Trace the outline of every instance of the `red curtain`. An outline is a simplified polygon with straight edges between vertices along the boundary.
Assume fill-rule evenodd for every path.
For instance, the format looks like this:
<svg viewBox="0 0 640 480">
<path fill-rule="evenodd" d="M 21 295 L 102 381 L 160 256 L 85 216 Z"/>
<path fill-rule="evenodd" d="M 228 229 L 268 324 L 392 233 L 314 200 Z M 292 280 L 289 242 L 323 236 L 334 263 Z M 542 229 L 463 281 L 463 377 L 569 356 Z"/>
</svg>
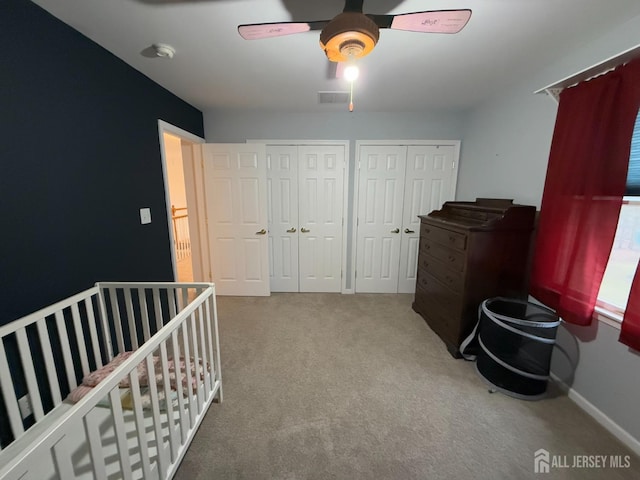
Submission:
<svg viewBox="0 0 640 480">
<path fill-rule="evenodd" d="M 541 207 L 531 281 L 531 294 L 540 301 L 557 311 L 564 320 L 581 325 L 590 324 L 602 279 L 612 245 L 625 189 L 632 134 L 640 100 L 640 60 L 636 60 L 607 74 L 565 90 L 561 93 Z"/>
</svg>

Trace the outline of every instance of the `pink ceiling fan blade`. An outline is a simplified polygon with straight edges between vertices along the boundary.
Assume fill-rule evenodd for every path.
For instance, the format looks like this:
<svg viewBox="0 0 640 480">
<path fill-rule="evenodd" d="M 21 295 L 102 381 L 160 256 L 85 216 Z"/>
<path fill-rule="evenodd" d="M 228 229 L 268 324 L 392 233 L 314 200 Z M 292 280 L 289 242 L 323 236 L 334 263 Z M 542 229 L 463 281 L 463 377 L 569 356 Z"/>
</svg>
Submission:
<svg viewBox="0 0 640 480">
<path fill-rule="evenodd" d="M 311 30 L 311 25 L 307 22 L 296 23 L 294 22 L 286 22 L 284 23 L 266 23 L 260 24 L 240 25 L 238 28 L 238 32 L 245 40 L 251 40 L 281 36 L 306 32 Z"/>
<path fill-rule="evenodd" d="M 454 34 L 459 32 L 464 28 L 471 16 L 471 10 L 465 9 L 461 10 L 453 10 L 433 11 L 419 12 L 395 15 L 390 27 L 391 29 L 429 33 L 443 33 Z"/>
</svg>

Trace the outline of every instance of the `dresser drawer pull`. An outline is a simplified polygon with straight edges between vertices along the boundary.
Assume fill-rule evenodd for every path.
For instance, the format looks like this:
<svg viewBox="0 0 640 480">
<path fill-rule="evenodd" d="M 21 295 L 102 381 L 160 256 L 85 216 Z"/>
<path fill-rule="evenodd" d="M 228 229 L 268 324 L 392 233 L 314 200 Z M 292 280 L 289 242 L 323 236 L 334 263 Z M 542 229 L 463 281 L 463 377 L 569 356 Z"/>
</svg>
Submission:
<svg viewBox="0 0 640 480">
<path fill-rule="evenodd" d="M 457 259 L 454 256 L 450 255 L 449 254 L 448 258 L 450 262 L 453 262 Z"/>
</svg>

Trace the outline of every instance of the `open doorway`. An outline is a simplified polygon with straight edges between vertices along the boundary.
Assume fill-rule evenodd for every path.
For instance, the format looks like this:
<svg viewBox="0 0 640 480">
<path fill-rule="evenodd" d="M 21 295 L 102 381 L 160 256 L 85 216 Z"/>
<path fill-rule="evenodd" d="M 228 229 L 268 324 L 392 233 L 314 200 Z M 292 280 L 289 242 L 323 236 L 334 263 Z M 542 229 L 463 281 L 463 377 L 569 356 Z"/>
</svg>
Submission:
<svg viewBox="0 0 640 480">
<path fill-rule="evenodd" d="M 171 218 L 171 228 L 173 235 L 172 247 L 175 259 L 176 279 L 180 282 L 194 282 L 192 258 L 191 237 L 189 227 L 189 210 L 187 206 L 181 138 L 164 131 L 163 137 L 167 170 L 168 195 L 170 200 Z"/>
<path fill-rule="evenodd" d="M 194 157 L 194 145 L 204 143 L 203 139 L 181 129 L 160 120 L 159 125 L 159 133 L 165 185 L 171 256 L 175 281 L 182 282 L 208 281 L 203 273 L 199 221 L 195 198 L 197 187 L 194 181 L 196 164 Z"/>
</svg>

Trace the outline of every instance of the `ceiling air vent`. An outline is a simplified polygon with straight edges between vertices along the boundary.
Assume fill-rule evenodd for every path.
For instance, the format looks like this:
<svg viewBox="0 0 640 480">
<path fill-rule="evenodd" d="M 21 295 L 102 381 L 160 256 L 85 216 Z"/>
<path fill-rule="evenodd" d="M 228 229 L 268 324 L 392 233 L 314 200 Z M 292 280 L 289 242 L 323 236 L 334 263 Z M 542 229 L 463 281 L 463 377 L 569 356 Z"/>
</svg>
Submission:
<svg viewBox="0 0 640 480">
<path fill-rule="evenodd" d="M 337 91 L 318 91 L 318 104 L 349 104 L 349 92 Z"/>
</svg>

